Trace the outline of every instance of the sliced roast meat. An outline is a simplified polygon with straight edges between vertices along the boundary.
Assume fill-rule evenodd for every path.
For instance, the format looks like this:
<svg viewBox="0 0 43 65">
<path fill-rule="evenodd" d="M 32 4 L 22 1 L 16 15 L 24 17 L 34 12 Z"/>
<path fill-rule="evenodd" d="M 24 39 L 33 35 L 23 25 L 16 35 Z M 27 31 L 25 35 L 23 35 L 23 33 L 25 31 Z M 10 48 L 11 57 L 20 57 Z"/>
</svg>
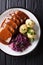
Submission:
<svg viewBox="0 0 43 65">
<path fill-rule="evenodd" d="M 16 21 L 15 23 L 12 19 L 9 19 L 9 22 L 7 22 L 8 25 L 15 29 L 17 29 L 18 25 L 17 27 Z"/>
<path fill-rule="evenodd" d="M 18 18 L 19 21 L 21 25 L 21 20 L 20 16 L 19 16 L 16 14 L 14 14 L 13 18 L 15 16 L 17 20 Z"/>
<path fill-rule="evenodd" d="M 26 19 L 30 19 L 29 18 L 24 12 L 18 10 L 16 11 L 15 12 L 15 13 L 20 20 L 21 18 L 21 23 L 23 23 Z"/>
<path fill-rule="evenodd" d="M 5 41 L 6 40 L 12 36 L 12 34 L 7 28 L 3 28 L 0 32 L 0 38 Z M 0 30 L 2 28 L 1 26 Z"/>
<path fill-rule="evenodd" d="M 13 33 L 15 36 L 15 32 L 17 35 L 17 31 L 20 31 L 18 29 L 21 24 L 25 22 L 26 19 L 30 19 L 29 18 L 24 12 L 18 10 L 10 14 L 6 17 L 1 25 L 0 32 L 0 38 L 4 40 L 5 42 L 10 36 L 12 38 Z M 3 29 L 2 30 L 2 28 L 3 28 Z"/>
<path fill-rule="evenodd" d="M 20 21 L 18 20 L 16 16 L 13 16 L 13 21 L 19 26 L 20 25 Z"/>
<path fill-rule="evenodd" d="M 14 22 L 16 22 L 17 25 L 20 25 L 21 21 L 20 17 L 14 13 L 11 13 L 13 14 L 9 14 L 11 15 Z"/>
<path fill-rule="evenodd" d="M 9 26 L 7 23 L 6 28 L 8 28 L 8 30 L 12 33 L 16 32 L 15 31 L 14 28 L 10 26 Z"/>
</svg>

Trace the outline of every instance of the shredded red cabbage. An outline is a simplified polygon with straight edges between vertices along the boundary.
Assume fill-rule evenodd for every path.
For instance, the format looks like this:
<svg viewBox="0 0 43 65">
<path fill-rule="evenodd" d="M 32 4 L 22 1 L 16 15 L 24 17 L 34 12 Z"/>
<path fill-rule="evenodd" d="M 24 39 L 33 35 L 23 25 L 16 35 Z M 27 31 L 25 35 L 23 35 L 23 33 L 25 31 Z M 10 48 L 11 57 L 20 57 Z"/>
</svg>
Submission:
<svg viewBox="0 0 43 65">
<path fill-rule="evenodd" d="M 24 35 L 20 33 L 16 36 L 15 40 L 13 37 L 9 46 L 14 50 L 17 51 L 23 51 L 24 50 L 31 44 L 29 39 Z"/>
</svg>

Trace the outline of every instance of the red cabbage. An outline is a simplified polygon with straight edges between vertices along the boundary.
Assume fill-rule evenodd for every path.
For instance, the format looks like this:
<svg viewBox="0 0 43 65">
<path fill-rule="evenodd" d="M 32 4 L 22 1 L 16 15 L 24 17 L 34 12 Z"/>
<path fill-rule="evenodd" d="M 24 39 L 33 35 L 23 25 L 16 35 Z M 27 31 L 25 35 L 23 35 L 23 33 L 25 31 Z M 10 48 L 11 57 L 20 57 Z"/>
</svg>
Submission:
<svg viewBox="0 0 43 65">
<path fill-rule="evenodd" d="M 19 33 L 16 37 L 15 40 L 13 37 L 10 43 L 10 48 L 11 47 L 14 47 L 12 49 L 16 51 L 23 51 L 24 50 L 31 44 L 29 39 L 24 35 Z M 13 44 L 13 46 L 11 46 L 12 42 Z"/>
</svg>

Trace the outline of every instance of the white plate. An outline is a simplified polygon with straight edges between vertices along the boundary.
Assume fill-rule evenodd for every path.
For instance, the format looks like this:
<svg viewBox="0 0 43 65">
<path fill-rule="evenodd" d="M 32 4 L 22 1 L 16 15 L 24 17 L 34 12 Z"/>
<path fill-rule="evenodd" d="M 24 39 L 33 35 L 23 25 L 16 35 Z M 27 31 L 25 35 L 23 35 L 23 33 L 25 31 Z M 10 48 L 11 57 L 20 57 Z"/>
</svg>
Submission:
<svg viewBox="0 0 43 65">
<path fill-rule="evenodd" d="M 30 12 L 24 9 L 20 8 L 13 8 L 11 9 L 10 9 L 6 11 L 2 14 L 1 13 L 0 20 L 0 25 L 2 23 L 4 19 L 9 13 L 13 11 L 18 10 L 25 12 L 30 18 L 31 19 L 34 21 L 35 21 L 36 25 L 35 28 L 38 36 L 38 40 L 37 38 L 32 44 L 31 42 L 32 45 L 28 47 L 25 51 L 21 52 L 17 52 L 12 50 L 12 49 L 5 45 L 1 43 L 0 42 L 0 46 L 1 50 L 10 55 L 17 56 L 25 55 L 25 54 L 29 53 L 34 50 L 38 43 L 40 38 L 40 32 L 41 34 L 40 27 L 39 23 L 36 17 Z"/>
</svg>

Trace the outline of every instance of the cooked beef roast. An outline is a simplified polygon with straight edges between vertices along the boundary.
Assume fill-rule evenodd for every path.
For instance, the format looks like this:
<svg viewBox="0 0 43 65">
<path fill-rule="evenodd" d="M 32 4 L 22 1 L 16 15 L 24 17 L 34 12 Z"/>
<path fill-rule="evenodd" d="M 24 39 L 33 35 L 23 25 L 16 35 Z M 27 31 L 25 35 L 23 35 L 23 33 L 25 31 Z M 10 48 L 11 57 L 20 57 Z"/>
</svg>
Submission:
<svg viewBox="0 0 43 65">
<path fill-rule="evenodd" d="M 12 37 L 12 35 L 16 33 L 17 31 L 18 33 L 18 28 L 21 24 L 25 22 L 25 20 L 29 18 L 24 12 L 17 10 L 19 11 L 16 11 L 12 13 L 8 14 L 12 17 L 10 18 L 11 17 L 6 17 L 2 24 L 0 28 L 0 38 L 4 40 L 5 42 L 8 38 Z M 2 28 L 3 28 L 3 29 L 2 30 Z"/>
</svg>

